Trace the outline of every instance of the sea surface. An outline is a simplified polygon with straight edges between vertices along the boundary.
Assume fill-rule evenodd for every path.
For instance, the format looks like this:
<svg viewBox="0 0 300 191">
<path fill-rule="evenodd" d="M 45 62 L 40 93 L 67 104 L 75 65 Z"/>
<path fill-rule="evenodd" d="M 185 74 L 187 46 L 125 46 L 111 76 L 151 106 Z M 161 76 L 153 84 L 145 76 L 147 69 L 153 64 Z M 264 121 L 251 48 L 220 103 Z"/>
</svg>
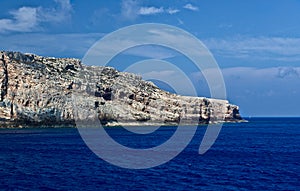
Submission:
<svg viewBox="0 0 300 191">
<path fill-rule="evenodd" d="M 4 129 L 0 129 L 0 190 L 174 190 L 300 190 L 300 118 L 250 118 L 248 123 L 224 124 L 222 129 L 215 143 L 210 150 L 203 155 L 198 154 L 199 145 L 206 130 L 206 126 L 199 126 L 195 135 L 190 143 L 183 152 L 169 162 L 153 168 L 140 170 L 125 169 L 112 165 L 96 156 L 86 145 L 82 139 L 77 129 L 67 128 L 55 128 Z M 138 148 L 145 148 L 154 146 L 162 143 L 170 138 L 177 127 L 162 127 L 150 135 L 138 135 L 130 133 L 119 127 L 106 129 L 109 134 L 121 144 Z"/>
</svg>

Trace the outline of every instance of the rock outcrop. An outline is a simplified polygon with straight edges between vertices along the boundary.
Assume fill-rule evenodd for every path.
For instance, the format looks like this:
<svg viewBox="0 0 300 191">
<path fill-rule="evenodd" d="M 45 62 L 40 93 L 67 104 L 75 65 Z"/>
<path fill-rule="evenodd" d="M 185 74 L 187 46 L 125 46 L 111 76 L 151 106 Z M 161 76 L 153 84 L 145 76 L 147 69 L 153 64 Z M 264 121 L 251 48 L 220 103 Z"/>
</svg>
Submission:
<svg viewBox="0 0 300 191">
<path fill-rule="evenodd" d="M 23 127 L 35 125 L 44 126 L 75 125 L 75 119 L 80 120 L 92 119 L 96 115 L 103 125 L 130 125 L 175 124 L 182 123 L 186 124 L 205 123 L 214 123 L 230 121 L 241 121 L 238 106 L 230 104 L 225 100 L 219 100 L 200 97 L 190 97 L 177 95 L 161 90 L 151 82 L 142 80 L 141 77 L 130 73 L 120 72 L 110 67 L 88 66 L 83 65 L 80 60 L 69 58 L 61 58 L 43 57 L 31 54 L 24 54 L 17 52 L 13 52 L 1 51 L 0 57 L 0 127 Z"/>
</svg>

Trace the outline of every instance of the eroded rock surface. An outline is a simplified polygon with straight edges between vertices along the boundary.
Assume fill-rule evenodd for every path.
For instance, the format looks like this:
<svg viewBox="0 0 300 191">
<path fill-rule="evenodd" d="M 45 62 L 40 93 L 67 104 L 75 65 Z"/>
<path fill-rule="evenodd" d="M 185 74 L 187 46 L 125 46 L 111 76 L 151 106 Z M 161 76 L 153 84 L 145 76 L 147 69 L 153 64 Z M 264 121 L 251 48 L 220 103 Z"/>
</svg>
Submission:
<svg viewBox="0 0 300 191">
<path fill-rule="evenodd" d="M 111 67 L 87 66 L 83 65 L 80 60 L 69 58 L 61 58 L 43 57 L 31 54 L 24 54 L 17 52 L 12 52 L 2 51 L 0 54 L 0 115 L 1 127 L 22 127 L 34 125 L 44 126 L 75 125 L 75 119 L 82 120 L 98 118 L 102 124 L 109 125 L 121 125 L 125 124 L 129 125 L 174 124 L 181 123 L 185 124 L 206 123 L 214 123 L 228 121 L 241 121 L 238 106 L 230 104 L 225 100 L 210 99 L 201 97 L 192 97 L 175 95 L 160 89 L 151 82 L 145 81 L 139 76 L 130 73 L 120 72 Z"/>
</svg>

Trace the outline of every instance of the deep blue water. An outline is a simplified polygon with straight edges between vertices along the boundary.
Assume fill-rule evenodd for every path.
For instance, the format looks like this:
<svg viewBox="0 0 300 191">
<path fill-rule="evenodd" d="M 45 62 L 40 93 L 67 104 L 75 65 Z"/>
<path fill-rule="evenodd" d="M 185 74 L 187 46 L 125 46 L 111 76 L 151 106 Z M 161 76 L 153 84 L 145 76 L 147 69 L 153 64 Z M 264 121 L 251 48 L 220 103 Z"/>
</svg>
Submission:
<svg viewBox="0 0 300 191">
<path fill-rule="evenodd" d="M 205 131 L 205 126 L 199 126 L 196 134 L 186 149 L 174 159 L 163 165 L 149 169 L 141 170 L 124 169 L 110 164 L 97 157 L 84 143 L 76 129 L 67 128 L 57 129 L 0 129 L 0 190 L 7 190 L 143 190 L 300 190 L 300 118 L 252 118 L 249 123 L 233 124 L 225 124 L 222 129 L 217 140 L 211 149 L 203 155 L 198 154 L 199 145 Z M 167 140 L 175 131 L 177 127 L 163 127 L 158 131 L 143 138 L 124 132 L 123 128 L 108 129 L 109 134 L 123 144 L 144 148 L 159 144 Z"/>
</svg>

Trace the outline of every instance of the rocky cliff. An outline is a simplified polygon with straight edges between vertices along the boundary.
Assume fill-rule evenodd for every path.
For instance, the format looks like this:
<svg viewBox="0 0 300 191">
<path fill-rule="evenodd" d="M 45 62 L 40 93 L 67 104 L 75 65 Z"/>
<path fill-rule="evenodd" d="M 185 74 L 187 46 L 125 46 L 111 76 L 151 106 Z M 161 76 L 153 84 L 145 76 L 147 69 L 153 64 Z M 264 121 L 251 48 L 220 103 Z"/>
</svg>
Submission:
<svg viewBox="0 0 300 191">
<path fill-rule="evenodd" d="M 134 125 L 169 124 L 176 124 L 180 122 L 185 124 L 198 123 L 212 123 L 228 121 L 238 121 L 242 120 L 239 114 L 238 106 L 230 104 L 225 100 L 220 100 L 197 97 L 182 96 L 169 93 L 160 89 L 151 82 L 143 81 L 141 77 L 130 73 L 120 72 L 110 67 L 84 66 L 79 59 L 43 57 L 31 54 L 24 54 L 17 52 L 0 51 L 0 127 L 22 127 L 36 125 L 42 126 L 75 125 L 75 118 L 79 120 L 92 119 L 91 113 L 95 113 L 103 125 L 117 125 L 130 124 Z"/>
</svg>

